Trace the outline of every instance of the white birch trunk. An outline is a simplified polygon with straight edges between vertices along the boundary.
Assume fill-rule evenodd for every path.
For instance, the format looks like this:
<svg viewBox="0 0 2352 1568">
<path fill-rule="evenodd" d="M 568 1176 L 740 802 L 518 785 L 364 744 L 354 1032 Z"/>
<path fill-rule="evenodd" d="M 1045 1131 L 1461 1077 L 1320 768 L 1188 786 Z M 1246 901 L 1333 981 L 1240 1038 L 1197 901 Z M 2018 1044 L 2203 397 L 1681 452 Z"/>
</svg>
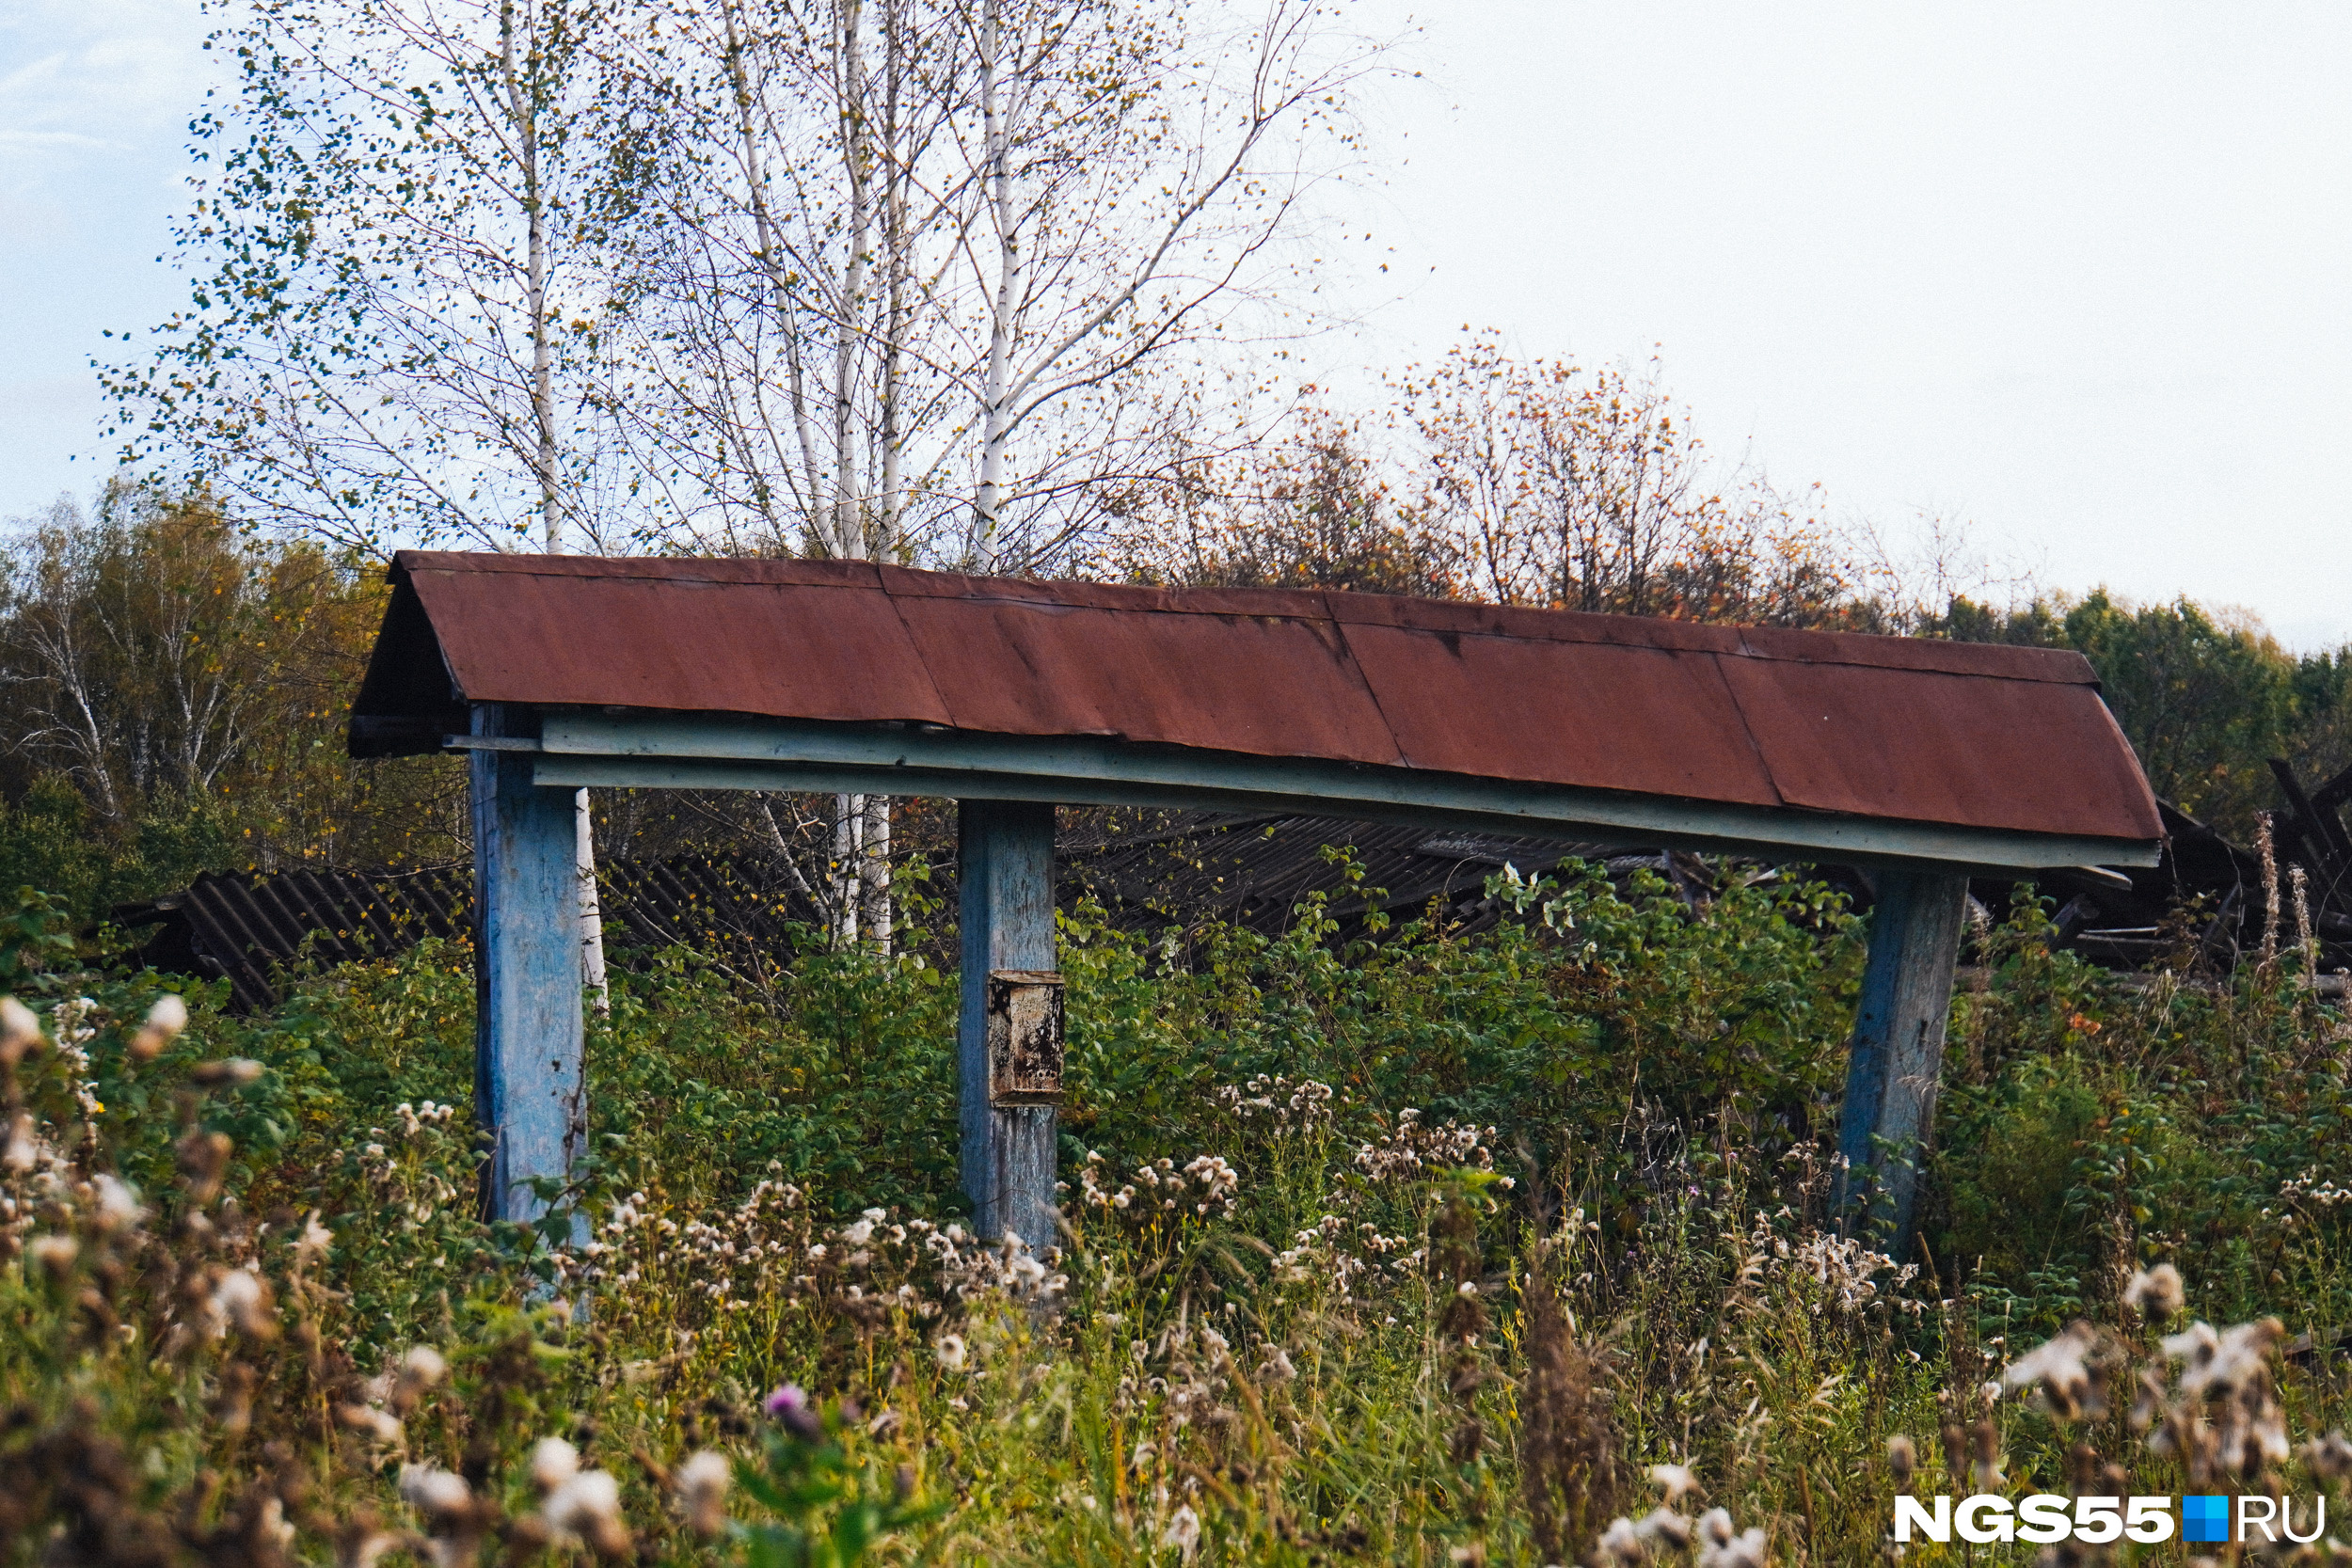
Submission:
<svg viewBox="0 0 2352 1568">
<path fill-rule="evenodd" d="M 890 855 L 892 832 L 892 802 L 888 797 L 878 795 L 865 797 L 861 874 L 866 936 L 879 954 L 889 955 L 894 941 L 894 913 L 892 905 Z"/>
<path fill-rule="evenodd" d="M 523 82 L 518 58 L 514 0 L 504 0 L 501 7 L 501 72 L 516 135 L 527 230 L 524 303 L 531 319 L 532 363 L 531 402 L 536 440 L 531 463 L 539 486 L 544 546 L 550 554 L 561 550 L 563 519 L 558 480 L 558 443 L 552 390 L 553 352 L 548 293 L 549 263 L 544 195 L 540 183 L 537 112 L 533 90 Z"/>
<path fill-rule="evenodd" d="M 976 499 L 975 566 L 983 572 L 993 568 L 1001 514 L 1005 457 L 1011 428 L 1010 378 L 1021 289 L 1022 258 L 1010 169 L 1009 133 L 1003 99 L 1001 0 L 983 0 L 977 61 L 983 119 L 984 155 L 988 194 L 998 247 L 997 278 L 990 299 L 990 340 L 982 398 L 982 443 L 980 471 Z"/>
<path fill-rule="evenodd" d="M 832 530 L 835 555 L 844 559 L 865 559 L 868 553 L 858 481 L 859 464 L 853 415 L 858 388 L 855 369 L 861 341 L 856 326 L 863 314 L 870 223 L 865 95 L 866 88 L 861 36 L 862 6 L 859 0 L 846 0 L 840 18 L 842 101 L 837 104 L 841 153 L 850 197 L 850 230 L 847 239 L 836 334 L 834 435 L 835 447 Z"/>
<path fill-rule="evenodd" d="M 836 943 L 847 949 L 858 941 L 864 828 L 864 797 L 838 793 L 834 799 L 832 891 L 835 906 L 832 911 Z"/>
<path fill-rule="evenodd" d="M 772 208 L 764 162 L 760 154 L 754 87 L 745 58 L 747 44 L 733 4 L 723 7 L 729 81 L 733 88 L 736 132 L 757 248 L 757 257 L 787 347 L 787 380 L 793 431 L 801 454 L 804 483 L 816 483 L 819 474 L 817 445 L 810 422 L 803 358 L 790 325 L 788 268 L 778 219 Z"/>
<path fill-rule="evenodd" d="M 594 847 L 590 792 L 583 786 L 576 792 L 576 872 L 578 879 L 578 907 L 583 983 L 591 1008 L 599 1017 L 609 1016 L 610 1003 Z"/>
</svg>

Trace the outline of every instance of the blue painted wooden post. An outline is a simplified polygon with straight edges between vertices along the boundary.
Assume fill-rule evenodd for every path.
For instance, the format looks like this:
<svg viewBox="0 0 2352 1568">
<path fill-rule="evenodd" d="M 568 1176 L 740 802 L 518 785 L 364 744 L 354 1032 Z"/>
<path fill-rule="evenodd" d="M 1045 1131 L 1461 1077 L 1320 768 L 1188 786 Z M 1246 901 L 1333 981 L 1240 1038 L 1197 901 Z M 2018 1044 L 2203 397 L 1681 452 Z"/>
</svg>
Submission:
<svg viewBox="0 0 2352 1568">
<path fill-rule="evenodd" d="M 1930 1137 L 1968 886 L 1963 876 L 1890 870 L 1880 873 L 1862 992 L 1853 1036 L 1840 1129 L 1841 1172 L 1834 1203 L 1845 1229 L 1883 1237 L 1899 1257 L 1909 1248 L 1918 1172 Z"/>
<path fill-rule="evenodd" d="M 1055 1204 L 1057 1111 L 1050 1100 L 1010 1104 L 992 1090 L 988 1033 L 989 976 L 993 972 L 1052 973 L 1057 966 L 1054 892 L 1054 807 L 1041 802 L 963 800 L 960 804 L 961 1006 L 958 1045 L 961 1175 L 980 1235 L 993 1241 L 1009 1230 L 1040 1252 L 1058 1243 Z"/>
<path fill-rule="evenodd" d="M 485 1217 L 528 1222 L 539 1217 L 547 1208 L 527 1184 L 532 1178 L 566 1179 L 583 1149 L 585 1134 L 582 992 L 574 790 L 534 786 L 530 753 L 478 750 L 469 754 L 476 883 L 476 1121 L 493 1141 L 482 1197 Z M 535 729 L 527 711 L 480 704 L 473 709 L 473 733 L 487 738 Z"/>
</svg>

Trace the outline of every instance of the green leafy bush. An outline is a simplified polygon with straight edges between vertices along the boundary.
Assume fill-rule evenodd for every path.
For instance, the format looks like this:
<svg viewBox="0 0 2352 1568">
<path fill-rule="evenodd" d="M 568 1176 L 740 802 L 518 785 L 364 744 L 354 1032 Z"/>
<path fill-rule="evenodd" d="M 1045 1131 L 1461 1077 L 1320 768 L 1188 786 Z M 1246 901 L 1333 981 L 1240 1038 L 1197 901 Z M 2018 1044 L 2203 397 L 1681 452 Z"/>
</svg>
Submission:
<svg viewBox="0 0 2352 1568">
<path fill-rule="evenodd" d="M 0 1200 L 0 1556 L 196 1567 L 235 1551 L 262 1568 L 410 1553 L 446 1568 L 557 1557 L 801 1563 L 926 1555 L 957 1561 L 1566 1560 L 1712 1531 L 1788 1561 L 1866 1561 L 1883 1546 L 1898 1474 L 1889 1440 L 1996 1453 L 2010 1487 L 2065 1487 L 2087 1443 L 2149 1491 L 2178 1491 L 2187 1474 L 2109 1418 L 2093 1430 L 1984 1390 L 2030 1341 L 2099 1319 L 2118 1358 L 2149 1352 L 2123 1298 L 2153 1266 L 2176 1265 L 2189 1313 L 2291 1320 L 2261 1351 L 2285 1419 L 2323 1432 L 2342 1397 L 2323 1370 L 2347 1306 L 2343 1022 L 2283 967 L 2228 986 L 2125 983 L 2049 953 L 2033 906 L 1979 937 L 1980 965 L 1957 1003 L 1921 1257 L 1898 1262 L 1821 1229 L 1861 931 L 1829 893 L 1800 883 L 1726 881 L 1696 913 L 1661 881 L 1623 895 L 1577 865 L 1494 889 L 1527 916 L 1473 938 L 1411 920 L 1343 947 L 1320 904 L 1276 939 L 1213 926 L 1183 941 L 1125 935 L 1081 908 L 1060 932 L 1071 1014 L 1061 1248 L 1041 1259 L 973 1239 L 954 1177 L 953 981 L 918 957 L 803 950 L 773 992 L 753 992 L 686 952 L 622 975 L 589 1040 L 595 1155 L 569 1194 L 589 1226 L 487 1227 L 475 1218 L 469 959 L 461 943 L 294 978 L 275 1013 L 232 1019 L 215 987 L 82 969 L 42 908 L 0 924 L 0 962 L 43 1038 L 17 1033 Z M 2265 1461 L 2280 1484 L 2320 1484 L 2323 1460 Z M 783 1384 L 813 1391 L 789 1420 L 758 1394 Z M 147 1022 L 164 990 L 185 999 L 183 1030 Z M 1643 1513 L 1646 1476 L 1661 1464 L 1667 1513 Z"/>
</svg>

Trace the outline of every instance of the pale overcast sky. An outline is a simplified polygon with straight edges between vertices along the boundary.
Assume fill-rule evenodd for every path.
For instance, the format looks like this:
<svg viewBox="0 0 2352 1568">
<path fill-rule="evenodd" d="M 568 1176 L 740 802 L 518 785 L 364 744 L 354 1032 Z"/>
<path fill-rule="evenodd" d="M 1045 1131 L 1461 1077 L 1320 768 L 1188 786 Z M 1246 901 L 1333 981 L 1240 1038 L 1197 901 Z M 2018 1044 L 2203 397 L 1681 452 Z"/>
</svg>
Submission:
<svg viewBox="0 0 2352 1568">
<path fill-rule="evenodd" d="M 1979 541 L 2055 586 L 2245 606 L 2300 649 L 2352 640 L 2352 502 L 2335 473 L 2352 421 L 2352 6 L 2124 4 L 1779 4 L 1458 0 L 1436 11 L 1410 51 L 1426 82 L 1379 96 L 1375 125 L 1392 168 L 1372 212 L 1402 297 L 1378 307 L 1353 354 L 1388 364 L 1439 353 L 1465 325 L 1501 327 L 1521 352 L 1610 361 L 1661 356 L 1665 379 L 1718 450 L 1747 451 L 1785 484 L 1824 483 L 1836 514 L 1899 523 L 1924 509 L 1969 521 Z M 0 517 L 91 488 L 99 406 L 86 364 L 105 327 L 143 329 L 177 304 L 183 287 L 155 264 L 183 170 L 183 128 L 207 79 L 195 0 L 0 0 Z M 1375 26 L 1400 22 L 1411 7 L 1370 0 Z"/>
</svg>

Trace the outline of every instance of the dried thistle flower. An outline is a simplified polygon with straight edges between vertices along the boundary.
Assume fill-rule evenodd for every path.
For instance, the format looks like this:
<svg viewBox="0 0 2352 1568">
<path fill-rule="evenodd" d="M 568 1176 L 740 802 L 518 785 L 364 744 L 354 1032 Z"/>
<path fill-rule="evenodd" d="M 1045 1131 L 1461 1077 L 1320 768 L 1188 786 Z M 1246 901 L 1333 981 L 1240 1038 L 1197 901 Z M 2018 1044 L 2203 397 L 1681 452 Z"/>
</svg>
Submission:
<svg viewBox="0 0 2352 1568">
<path fill-rule="evenodd" d="M 70 1235 L 49 1234 L 37 1237 L 27 1244 L 25 1253 L 53 1277 L 61 1280 L 72 1273 L 79 1253 L 79 1243 Z"/>
<path fill-rule="evenodd" d="M 2042 1406 L 2061 1424 L 2104 1414 L 2104 1378 L 2092 1361 L 2099 1348 L 2096 1332 L 2086 1323 L 2079 1322 L 2010 1364 L 2002 1373 L 1999 1386 L 2006 1390 L 2033 1386 Z"/>
<path fill-rule="evenodd" d="M 2002 1466 L 1998 1429 L 1989 1417 L 1979 1421 L 1970 1429 L 1969 1439 L 1972 1461 L 1970 1474 L 1979 1491 L 1994 1491 L 2007 1481 Z"/>
<path fill-rule="evenodd" d="M 947 1334 L 942 1336 L 935 1344 L 935 1354 L 939 1364 L 948 1371 L 961 1371 L 967 1360 L 967 1348 L 964 1340 L 958 1335 Z"/>
<path fill-rule="evenodd" d="M 135 1189 L 113 1175 L 102 1173 L 93 1180 L 93 1220 L 101 1232 L 112 1234 L 134 1227 L 144 1219 L 146 1213 Z"/>
<path fill-rule="evenodd" d="M 1200 1518 L 1188 1503 L 1179 1506 L 1171 1517 L 1162 1536 L 1162 1544 L 1175 1546 L 1184 1561 L 1190 1561 L 1198 1550 L 1201 1530 Z"/>
<path fill-rule="evenodd" d="M 393 1375 L 390 1398 L 393 1404 L 404 1413 L 413 1410 L 423 1395 L 438 1385 L 448 1373 L 448 1363 L 438 1351 L 430 1345 L 419 1344 L 405 1353 Z"/>
<path fill-rule="evenodd" d="M 722 1534 L 727 1526 L 726 1497 L 731 1481 L 731 1468 L 725 1457 L 710 1449 L 702 1449 L 690 1456 L 675 1472 L 675 1481 L 677 1505 L 690 1528 L 707 1540 Z"/>
<path fill-rule="evenodd" d="M 1888 1463 L 1899 1488 L 1908 1488 L 1917 1467 L 1917 1452 L 1914 1440 L 1907 1435 L 1899 1433 L 1887 1438 L 1885 1449 Z"/>
<path fill-rule="evenodd" d="M 399 1480 L 399 1494 L 431 1530 L 449 1524 L 470 1520 L 473 1513 L 473 1495 L 462 1476 L 432 1466 L 411 1464 L 403 1465 Z"/>
<path fill-rule="evenodd" d="M 548 1496 L 542 1513 L 548 1525 L 559 1532 L 583 1542 L 599 1556 L 615 1559 L 629 1555 L 633 1543 L 621 1519 L 617 1481 L 608 1471 L 587 1470 L 569 1475 Z M 534 1453 L 534 1480 L 538 1471 Z M 543 1440 L 542 1449 L 551 1440 Z"/>
<path fill-rule="evenodd" d="M 1677 1552 L 1689 1550 L 1693 1539 L 1693 1524 L 1690 1519 L 1677 1513 L 1670 1507 L 1661 1506 L 1635 1524 L 1636 1534 L 1645 1542 L 1661 1543 Z"/>
<path fill-rule="evenodd" d="M 2301 1453 L 2306 1466 L 2315 1478 L 2328 1481 L 2335 1481 L 2352 1474 L 2352 1443 L 2341 1430 L 2308 1443 Z"/>
<path fill-rule="evenodd" d="M 2137 1311 L 2150 1323 L 2165 1323 L 2179 1315 L 2185 1306 L 2185 1285 L 2179 1270 L 2172 1263 L 2167 1262 L 2135 1274 L 2127 1286 L 2122 1297 L 2125 1307 Z"/>
<path fill-rule="evenodd" d="M 185 1029 L 190 1018 L 184 999 L 175 994 L 166 993 L 151 1006 L 142 1026 L 130 1042 L 128 1050 L 133 1059 L 143 1062 L 151 1061 Z"/>
<path fill-rule="evenodd" d="M 42 1033 L 39 1018 L 31 1009 L 13 996 L 0 998 L 0 1062 L 13 1067 L 24 1054 L 41 1042 Z"/>
<path fill-rule="evenodd" d="M 2180 1385 L 2182 1394 L 2195 1398 L 2209 1391 L 2236 1392 L 2268 1378 L 2268 1352 L 2284 1335 L 2284 1324 L 2275 1317 L 2237 1325 L 2218 1334 L 2206 1323 L 2197 1323 L 2185 1333 L 2164 1338 L 2161 1349 L 2170 1358 L 2185 1362 Z"/>
<path fill-rule="evenodd" d="M 1650 1481 L 1661 1489 L 1663 1504 L 1670 1509 L 1685 1497 L 1701 1490 L 1694 1475 L 1687 1466 L 1677 1464 L 1659 1464 L 1651 1466 L 1648 1475 Z"/>
<path fill-rule="evenodd" d="M 269 1285 L 248 1267 L 226 1271 L 215 1283 L 209 1305 L 215 1324 L 232 1328 L 249 1338 L 267 1339 L 278 1332 Z"/>
<path fill-rule="evenodd" d="M 1649 1545 L 1629 1518 L 1621 1515 L 1612 1521 L 1596 1544 L 1596 1554 L 1604 1564 L 1631 1565 L 1646 1561 L 1651 1555 Z"/>
<path fill-rule="evenodd" d="M 21 1112 L 12 1119 L 4 1147 L 0 1147 L 0 1165 L 12 1173 L 21 1175 L 31 1172 L 40 1162 L 44 1147 L 32 1114 Z"/>
<path fill-rule="evenodd" d="M 531 1479 L 544 1496 L 551 1494 L 580 1474 L 580 1456 L 575 1446 L 563 1438 L 550 1436 L 539 1440 L 532 1449 L 529 1466 Z"/>
<path fill-rule="evenodd" d="M 1766 1537 L 1762 1527 L 1752 1527 L 1728 1540 L 1702 1548 L 1697 1560 L 1699 1568 L 1766 1568 Z"/>
<path fill-rule="evenodd" d="M 376 1442 L 387 1445 L 396 1444 L 401 1441 L 404 1432 L 403 1422 L 388 1412 L 370 1405 L 348 1403 L 338 1407 L 337 1417 L 342 1423 Z"/>
</svg>

